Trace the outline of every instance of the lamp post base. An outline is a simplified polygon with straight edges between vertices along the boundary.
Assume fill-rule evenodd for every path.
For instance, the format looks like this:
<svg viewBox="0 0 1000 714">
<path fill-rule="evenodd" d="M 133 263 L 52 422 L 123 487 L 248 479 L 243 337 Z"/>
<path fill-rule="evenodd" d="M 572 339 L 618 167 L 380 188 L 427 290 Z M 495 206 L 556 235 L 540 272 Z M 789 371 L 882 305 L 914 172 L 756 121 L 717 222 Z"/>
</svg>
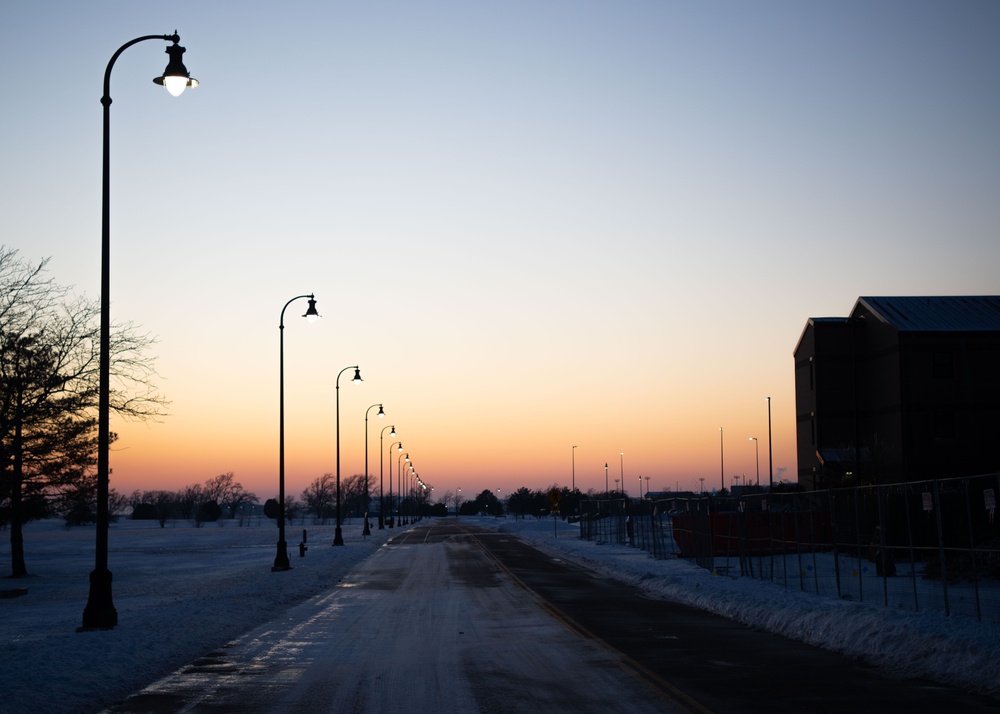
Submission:
<svg viewBox="0 0 1000 714">
<path fill-rule="evenodd" d="M 90 573 L 90 590 L 87 604 L 83 613 L 83 625 L 77 629 L 77 632 L 113 629 L 117 624 L 117 613 L 112 600 L 112 574 L 108 569 L 95 570 Z"/>
<path fill-rule="evenodd" d="M 272 569 L 272 572 L 277 572 L 290 570 L 291 567 L 287 551 L 287 543 L 283 540 L 279 540 L 277 544 L 277 550 L 276 555 Z"/>
<path fill-rule="evenodd" d="M 340 525 L 337 525 L 335 531 L 335 535 L 333 543 L 333 546 L 343 546 L 344 544 L 342 533 L 342 529 Z"/>
</svg>

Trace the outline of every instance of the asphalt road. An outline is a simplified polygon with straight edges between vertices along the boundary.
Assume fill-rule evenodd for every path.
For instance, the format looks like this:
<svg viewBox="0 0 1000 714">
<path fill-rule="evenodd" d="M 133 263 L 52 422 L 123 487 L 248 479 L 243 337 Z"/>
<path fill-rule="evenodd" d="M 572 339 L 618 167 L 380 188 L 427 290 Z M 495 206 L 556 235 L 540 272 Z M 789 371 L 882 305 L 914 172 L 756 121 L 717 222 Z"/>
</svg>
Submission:
<svg viewBox="0 0 1000 714">
<path fill-rule="evenodd" d="M 284 616 L 203 657 L 107 710 L 114 713 L 237 712 L 244 714 L 259 712 L 317 713 L 454 712 L 596 711 L 673 712 L 669 698 L 624 663 L 623 656 L 571 630 L 554 618 L 495 561 L 463 527 L 438 523 L 400 533 L 353 571 L 333 591 L 288 611 Z"/>
<path fill-rule="evenodd" d="M 437 521 L 401 533 L 345 578 L 337 589 L 292 609 L 274 621 L 207 655 L 108 710 L 117 714 L 184 712 L 491 712 L 558 711 L 597 712 L 838 712 L 996 712 L 1000 702 L 925 682 L 889 677 L 857 661 L 766 633 L 691 608 L 648 598 L 636 589 L 538 551 L 510 535 L 449 521 Z"/>
<path fill-rule="evenodd" d="M 690 607 L 647 597 L 640 590 L 539 552 L 508 534 L 467 529 L 486 551 L 557 617 L 578 631 L 624 654 L 627 662 L 686 709 L 697 712 L 733 713 L 774 712 L 818 713 L 905 712 L 909 713 L 1000 712 L 1000 700 L 977 696 L 926 681 L 896 677 L 848 657 L 757 630 Z"/>
</svg>

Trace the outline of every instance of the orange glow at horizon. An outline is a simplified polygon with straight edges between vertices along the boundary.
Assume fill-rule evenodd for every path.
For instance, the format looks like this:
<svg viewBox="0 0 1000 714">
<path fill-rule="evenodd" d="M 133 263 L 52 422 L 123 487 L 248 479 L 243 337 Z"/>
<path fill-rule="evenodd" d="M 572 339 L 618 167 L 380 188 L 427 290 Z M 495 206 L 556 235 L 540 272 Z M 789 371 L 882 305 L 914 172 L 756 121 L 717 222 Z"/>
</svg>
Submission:
<svg viewBox="0 0 1000 714">
<path fill-rule="evenodd" d="M 589 425 L 572 413 L 586 409 L 583 397 L 556 412 L 543 403 L 525 403 L 513 397 L 494 402 L 490 409 L 469 416 L 436 409 L 420 410 L 395 418 L 391 405 L 385 402 L 386 419 L 368 418 L 368 466 L 377 488 L 380 474 L 386 491 L 391 467 L 394 481 L 398 476 L 398 453 L 387 451 L 392 443 L 400 440 L 422 479 L 434 488 L 433 501 L 461 487 L 465 493 L 500 489 L 504 495 L 522 486 L 537 489 L 574 484 L 582 491 L 604 491 L 606 462 L 612 489 L 624 471 L 624 488 L 634 496 L 641 474 L 645 491 L 697 490 L 703 477 L 706 490 L 719 488 L 724 473 L 727 489 L 734 477 L 755 479 L 758 466 L 751 435 L 760 438 L 759 466 L 762 484 L 767 482 L 769 465 L 766 402 L 761 396 L 757 415 L 746 409 L 725 425 L 721 444 L 718 416 L 696 406 L 675 412 L 662 402 L 659 409 L 635 410 L 635 402 L 615 400 Z M 117 425 L 121 436 L 112 453 L 112 487 L 125 494 L 136 490 L 177 489 L 231 470 L 242 485 L 263 500 L 277 494 L 278 452 L 277 416 L 261 409 L 241 420 L 192 421 L 184 423 L 172 416 L 160 423 Z M 298 497 L 310 482 L 325 473 L 336 473 L 336 436 L 334 412 L 328 406 L 295 416 L 286 404 L 286 495 Z M 364 405 L 371 403 L 366 396 L 349 397 L 341 384 L 341 477 L 365 472 Z M 772 398 L 774 481 L 795 480 L 795 440 L 790 391 Z M 382 428 L 395 425 L 397 437 L 379 439 Z"/>
</svg>

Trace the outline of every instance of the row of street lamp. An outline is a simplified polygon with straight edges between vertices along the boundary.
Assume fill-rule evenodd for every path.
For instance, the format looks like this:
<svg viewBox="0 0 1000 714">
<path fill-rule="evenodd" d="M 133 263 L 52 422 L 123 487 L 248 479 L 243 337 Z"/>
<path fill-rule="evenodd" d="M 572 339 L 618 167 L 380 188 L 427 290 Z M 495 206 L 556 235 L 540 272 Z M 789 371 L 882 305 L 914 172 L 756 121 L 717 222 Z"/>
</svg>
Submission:
<svg viewBox="0 0 1000 714">
<path fill-rule="evenodd" d="M 304 317 L 311 323 L 319 317 L 314 293 L 293 298 L 282 309 L 279 325 L 279 483 L 278 519 L 279 535 L 276 555 L 272 571 L 283 571 L 291 569 L 285 537 L 284 459 L 284 369 L 283 346 L 284 312 L 291 303 L 299 299 L 308 299 L 309 304 Z M 340 370 L 335 380 L 336 408 L 336 522 L 333 546 L 343 546 L 341 482 L 339 382 L 344 373 L 354 369 L 353 383 L 361 383 L 362 379 L 358 365 L 351 365 Z M 369 459 L 368 426 L 369 416 L 372 409 L 378 408 L 377 417 L 385 418 L 383 403 L 374 403 L 365 410 L 365 469 L 364 474 L 365 488 L 363 537 L 371 534 L 368 517 L 369 507 Z M 385 432 L 387 428 L 393 438 L 396 434 L 394 425 L 382 429 L 380 436 L 380 480 L 378 529 L 385 529 L 385 504 L 383 488 L 383 472 L 382 446 Z M 412 475 L 423 488 L 427 488 L 416 474 L 408 453 L 404 454 L 401 442 L 394 442 L 390 447 L 396 446 L 401 454 L 398 466 L 400 496 L 402 496 L 402 458 L 409 462 L 408 477 Z M 392 484 L 392 469 L 390 460 L 389 473 L 389 501 L 391 514 L 393 497 Z M 390 519 L 389 528 L 394 525 Z"/>
<path fill-rule="evenodd" d="M 767 404 L 768 434 L 769 468 L 769 489 L 773 491 L 773 463 L 771 407 L 771 396 L 765 397 Z M 720 439 L 721 487 L 725 491 L 725 466 L 724 431 L 723 427 L 719 427 Z M 756 465 L 756 486 L 760 485 L 759 437 L 749 437 L 748 441 L 754 441 Z M 625 490 L 625 482 L 623 461 L 624 453 L 620 451 L 620 479 L 614 479 L 617 488 L 620 481 L 623 494 Z M 571 488 L 575 492 L 575 451 L 579 445 L 572 445 L 571 476 Z M 606 493 L 611 493 L 609 485 L 609 462 L 604 464 L 606 485 Z M 642 496 L 642 478 L 640 474 L 639 478 L 640 492 L 640 499 Z M 646 476 L 647 484 L 646 492 L 649 493 L 648 482 L 650 477 Z M 700 481 L 704 481 L 703 477 Z"/>
<path fill-rule="evenodd" d="M 97 519 L 94 569 L 90 575 L 90 589 L 80 630 L 110 629 L 117 625 L 117 615 L 112 596 L 112 575 L 108 567 L 110 407 L 110 104 L 110 77 L 116 60 L 129 47 L 144 41 L 160 40 L 172 43 L 165 50 L 170 59 L 162 74 L 152 81 L 165 87 L 172 96 L 179 96 L 186 88 L 198 86 L 199 82 L 191 77 L 182 60 L 185 49 L 179 45 L 180 38 L 176 32 L 170 35 L 149 35 L 138 37 L 122 45 L 111 57 L 104 76 L 103 113 L 102 229 L 101 262 L 98 433 L 97 474 Z M 279 537 L 273 571 L 289 570 L 284 517 L 284 415 L 283 336 L 285 309 L 295 300 L 308 299 L 309 305 L 304 317 L 314 321 L 318 316 L 314 294 L 295 296 L 282 309 L 279 324 L 280 360 L 279 393 Z M 337 375 L 337 521 L 334 545 L 343 545 L 340 506 L 339 381 L 343 372 L 355 369 L 354 382 L 361 381 L 359 367 L 355 365 L 345 368 Z M 413 476 L 416 487 L 427 488 L 416 474 L 411 464 L 408 476 Z M 379 528 L 384 528 L 384 524 L 380 474 L 380 499 Z M 365 478 L 367 491 L 368 468 L 367 427 L 368 414 L 366 410 L 366 463 Z M 402 494 L 403 473 L 399 470 L 399 489 Z M 575 449 L 574 445 L 573 487 L 575 491 Z M 392 498 L 392 482 L 390 461 L 390 502 Z M 768 396 L 769 435 L 770 431 L 770 400 Z M 384 416 L 381 403 L 378 416 Z"/>
<path fill-rule="evenodd" d="M 115 628 L 118 620 L 112 594 L 112 574 L 108 568 L 110 414 L 110 107 L 110 79 L 113 68 L 119 56 L 131 46 L 148 40 L 161 40 L 171 43 L 165 50 L 169 57 L 167 66 L 161 75 L 153 79 L 154 83 L 165 87 L 172 96 L 178 96 L 188 87 L 197 87 L 200 83 L 191 77 L 182 60 L 185 49 L 179 45 L 180 38 L 176 32 L 170 35 L 149 35 L 138 37 L 122 45 L 112 56 L 106 68 L 101 102 L 103 106 L 102 211 L 99 364 L 96 537 L 94 570 L 90 574 L 90 589 L 79 631 L 85 631 Z M 285 310 L 295 300 L 308 299 L 308 308 L 303 316 L 312 323 L 319 317 L 314 294 L 295 296 L 282 307 L 279 324 L 279 499 L 277 551 L 272 571 L 290 570 L 285 533 L 284 454 L 284 385 L 283 340 Z M 337 521 L 334 545 L 343 545 L 341 522 L 339 418 L 339 380 L 343 372 L 354 369 L 354 382 L 361 382 L 360 369 L 355 365 L 345 368 L 337 377 Z M 370 406 L 366 413 L 366 499 L 365 535 L 369 534 L 367 518 L 368 494 L 368 461 L 367 424 L 369 411 L 378 405 L 380 418 L 384 416 L 382 404 Z M 412 474 L 421 487 L 427 488 L 411 469 Z M 382 507 L 380 508 L 379 527 L 383 527 Z M 392 495 L 390 474 L 390 500 Z"/>
</svg>

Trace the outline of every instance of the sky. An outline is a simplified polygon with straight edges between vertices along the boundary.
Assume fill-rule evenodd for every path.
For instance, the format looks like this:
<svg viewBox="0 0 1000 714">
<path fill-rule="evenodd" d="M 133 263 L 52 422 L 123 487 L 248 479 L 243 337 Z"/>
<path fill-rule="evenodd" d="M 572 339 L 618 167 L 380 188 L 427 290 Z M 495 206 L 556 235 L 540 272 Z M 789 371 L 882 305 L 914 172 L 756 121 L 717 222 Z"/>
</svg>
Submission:
<svg viewBox="0 0 1000 714">
<path fill-rule="evenodd" d="M 997 294 L 1000 163 L 1000 6 L 991 2 L 519 2 L 180 2 L 165 6 L 127 2 L 7 2 L 0 11 L 5 34 L 0 57 L 11 68 L 0 118 L 0 240 L 30 260 L 50 258 L 49 276 L 95 299 L 100 295 L 101 82 L 115 49 L 139 35 L 180 33 L 186 67 L 201 85 L 174 99 L 150 81 L 166 67 L 165 41 L 139 42 L 118 58 L 111 79 L 111 315 L 157 337 L 157 384 L 171 406 L 159 422 L 113 422 L 112 486 L 121 492 L 182 487 L 228 472 L 263 500 L 278 493 L 279 317 L 287 300 L 314 292 L 322 320 L 306 325 L 302 299 L 284 313 L 286 493 L 297 496 L 316 477 L 337 471 L 338 400 L 342 476 L 365 472 L 366 410 L 382 403 L 385 421 L 367 411 L 368 470 L 388 491 L 389 443 L 398 439 L 435 495 L 558 485 L 599 490 L 621 477 L 628 491 L 688 489 L 757 476 L 796 480 L 793 350 L 808 318 L 847 315 L 858 296 Z"/>
<path fill-rule="evenodd" d="M 330 619 L 319 615 L 326 608 L 336 608 L 334 617 L 349 618 L 354 610 L 344 601 L 363 592 L 348 572 L 401 530 L 372 530 L 372 537 L 361 540 L 355 519 L 346 548 L 330 548 L 333 526 L 309 525 L 309 550 L 305 558 L 293 557 L 293 570 L 270 575 L 276 529 L 269 520 L 245 528 L 237 525 L 196 527 L 181 521 L 161 529 L 156 522 L 123 520 L 113 524 L 109 542 L 119 623 L 114 630 L 77 634 L 88 585 L 85 574 L 93 564 L 93 528 L 66 528 L 58 518 L 27 524 L 25 534 L 32 577 L 27 596 L 5 600 L 0 632 L 8 665 L 0 669 L 0 680 L 8 712 L 91 711 L 118 701 L 175 669 L 190 670 L 190 663 L 235 640 L 265 643 L 301 630 L 310 621 Z M 637 549 L 579 539 L 579 526 L 560 521 L 461 518 L 465 522 L 507 531 L 562 560 L 576 563 L 644 589 L 651 597 L 682 603 L 726 617 L 759 631 L 769 631 L 856 658 L 887 671 L 937 681 L 995 697 L 1000 695 L 1000 651 L 997 625 L 929 609 L 917 612 L 813 594 L 754 579 L 716 576 L 683 559 L 657 560 Z M 438 651 L 443 643 L 402 637 L 398 646 Z M 866 592 L 881 591 L 881 581 L 868 569 Z M 0 538 L 0 563 L 9 560 L 9 541 Z M 494 636 L 520 637 L 520 629 L 497 629 Z M 941 583 L 916 579 L 915 583 L 932 590 Z M 969 586 L 953 584 L 953 599 Z M 171 588 L 162 588 L 164 573 L 169 573 Z M 289 648 L 267 647 L 288 657 Z M 170 630 L 169 638 L 149 635 Z M 452 631 L 442 626 L 442 639 Z M 901 576 L 900 588 L 911 581 Z"/>
</svg>

